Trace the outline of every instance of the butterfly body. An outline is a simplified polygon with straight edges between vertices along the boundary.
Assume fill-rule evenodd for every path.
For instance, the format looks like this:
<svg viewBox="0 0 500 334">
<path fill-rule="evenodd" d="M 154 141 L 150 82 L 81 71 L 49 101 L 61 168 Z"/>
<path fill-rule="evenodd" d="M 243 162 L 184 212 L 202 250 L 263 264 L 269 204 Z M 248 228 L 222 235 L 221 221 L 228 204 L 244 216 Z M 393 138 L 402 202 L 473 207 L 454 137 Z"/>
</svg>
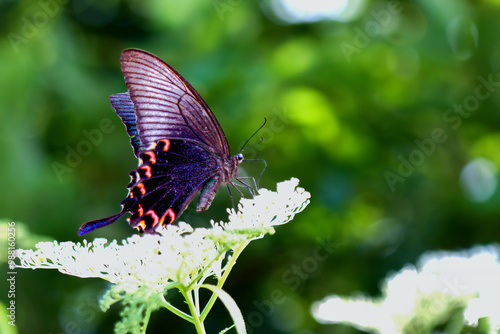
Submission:
<svg viewBox="0 0 500 334">
<path fill-rule="evenodd" d="M 141 50 L 129 49 L 122 52 L 121 65 L 128 92 L 112 95 L 109 100 L 125 125 L 135 154 L 139 160 L 139 166 L 130 173 L 131 181 L 127 187 L 129 191 L 128 196 L 121 202 L 122 212 L 109 217 L 89 222 L 81 226 L 79 233 L 81 235 L 114 222 L 125 213 L 132 213 L 128 220 L 130 225 L 142 232 L 153 233 L 159 226 L 169 224 L 175 221 L 199 192 L 197 211 L 202 211 L 209 208 L 221 184 L 230 184 L 238 175 L 238 167 L 243 158 L 241 153 L 231 157 L 225 136 L 213 113 L 192 86 L 173 69 L 155 56 Z"/>
</svg>

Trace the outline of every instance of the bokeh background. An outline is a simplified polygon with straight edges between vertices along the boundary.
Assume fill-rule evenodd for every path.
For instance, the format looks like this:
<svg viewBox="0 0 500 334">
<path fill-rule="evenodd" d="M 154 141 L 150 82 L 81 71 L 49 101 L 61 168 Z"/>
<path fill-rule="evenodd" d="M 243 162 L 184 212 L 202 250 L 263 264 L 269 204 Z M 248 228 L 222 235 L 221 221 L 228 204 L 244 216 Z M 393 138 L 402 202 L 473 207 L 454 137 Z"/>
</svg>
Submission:
<svg viewBox="0 0 500 334">
<path fill-rule="evenodd" d="M 129 47 L 151 51 L 178 70 L 194 86 L 212 108 L 228 138 L 232 152 L 237 153 L 244 141 L 267 119 L 262 142 L 244 152 L 247 158 L 266 159 L 268 166 L 260 181 L 262 186 L 274 190 L 276 183 L 296 176 L 313 197 L 307 209 L 273 235 L 252 243 L 240 259 L 225 288 L 235 299 L 253 333 L 361 333 L 348 326 L 318 324 L 309 313 L 311 303 L 330 294 L 349 295 L 360 290 L 377 297 L 380 279 L 415 259 L 426 250 L 441 249 L 455 250 L 500 240 L 500 192 L 497 187 L 500 158 L 500 0 L 336 1 L 244 0 L 176 1 L 152 0 L 0 0 L 0 217 L 18 223 L 17 245 L 30 248 L 36 240 L 78 241 L 77 228 L 84 222 L 116 213 L 127 191 L 128 173 L 137 165 L 125 129 L 109 104 L 108 95 L 126 91 L 119 65 L 120 52 Z M 16 286 L 16 328 L 19 333 L 110 333 L 119 316 L 120 304 L 103 315 L 96 303 L 107 283 L 66 276 L 54 271 L 18 271 Z M 206 225 L 210 219 L 225 219 L 230 200 L 226 190 L 221 188 L 211 209 L 199 215 L 190 207 L 182 218 L 193 224 Z M 154 313 L 147 333 L 194 333 L 193 327 L 163 310 Z M 124 219 L 87 236 L 122 239 L 134 232 Z M 216 333 L 231 322 L 221 306 L 208 318 L 208 333 Z M 258 163 L 243 163 L 241 172 L 258 177 L 262 166 Z M 286 297 L 282 302 L 269 304 L 277 290 Z M 7 306 L 7 293 L 1 293 L 0 301 Z"/>
</svg>

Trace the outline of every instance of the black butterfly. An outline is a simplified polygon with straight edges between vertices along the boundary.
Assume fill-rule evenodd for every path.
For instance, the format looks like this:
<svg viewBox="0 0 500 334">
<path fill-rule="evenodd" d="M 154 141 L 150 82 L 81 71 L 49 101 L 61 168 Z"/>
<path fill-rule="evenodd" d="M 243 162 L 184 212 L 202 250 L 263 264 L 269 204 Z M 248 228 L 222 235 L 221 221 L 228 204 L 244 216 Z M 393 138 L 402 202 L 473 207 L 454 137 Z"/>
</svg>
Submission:
<svg viewBox="0 0 500 334">
<path fill-rule="evenodd" d="M 132 179 L 128 186 L 129 194 L 121 203 L 122 207 L 121 212 L 109 217 L 85 223 L 79 228 L 79 236 L 112 223 L 127 212 L 133 214 L 128 219 L 130 225 L 142 232 L 153 233 L 157 227 L 174 222 L 186 208 L 200 190 L 197 211 L 202 211 L 208 209 L 220 185 L 230 183 L 237 177 L 239 163 L 244 160 L 241 153 L 231 157 L 226 138 L 217 120 L 208 106 L 192 86 L 176 71 L 154 55 L 137 49 L 127 49 L 122 53 L 120 61 L 128 92 L 110 96 L 111 104 L 124 123 L 131 140 L 135 155 L 139 158 L 139 166 L 130 173 Z"/>
</svg>

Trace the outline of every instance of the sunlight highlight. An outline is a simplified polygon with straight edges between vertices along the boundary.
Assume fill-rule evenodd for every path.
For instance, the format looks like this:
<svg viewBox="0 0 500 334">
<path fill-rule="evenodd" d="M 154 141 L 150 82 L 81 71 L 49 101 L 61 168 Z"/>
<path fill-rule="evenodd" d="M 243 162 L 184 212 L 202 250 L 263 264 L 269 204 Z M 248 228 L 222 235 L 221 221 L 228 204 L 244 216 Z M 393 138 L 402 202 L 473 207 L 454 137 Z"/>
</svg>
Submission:
<svg viewBox="0 0 500 334">
<path fill-rule="evenodd" d="M 497 189 L 498 179 L 498 170 L 495 164 L 490 160 L 483 158 L 478 158 L 469 162 L 462 170 L 460 177 L 460 183 L 465 194 L 471 201 L 478 202 L 484 202 L 491 198 Z"/>
<path fill-rule="evenodd" d="M 270 5 L 275 15 L 281 20 L 287 23 L 310 23 L 323 20 L 346 21 L 352 20 L 353 17 L 358 13 L 363 1 L 361 0 L 341 0 L 335 1 L 313 0 L 303 1 L 305 0 L 270 0 Z"/>
</svg>

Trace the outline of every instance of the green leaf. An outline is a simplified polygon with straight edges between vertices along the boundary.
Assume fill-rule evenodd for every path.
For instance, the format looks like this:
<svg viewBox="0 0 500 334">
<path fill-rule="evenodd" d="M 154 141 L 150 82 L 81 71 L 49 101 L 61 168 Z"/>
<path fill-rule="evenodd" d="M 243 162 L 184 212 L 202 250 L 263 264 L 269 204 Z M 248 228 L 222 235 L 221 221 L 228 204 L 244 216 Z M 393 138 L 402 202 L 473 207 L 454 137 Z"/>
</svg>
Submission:
<svg viewBox="0 0 500 334">
<path fill-rule="evenodd" d="M 235 326 L 234 323 L 233 325 L 227 328 L 222 330 L 219 334 L 224 334 Z"/>
<path fill-rule="evenodd" d="M 216 286 L 207 284 L 200 285 L 201 288 L 205 288 L 213 292 L 222 301 L 229 313 L 234 322 L 234 326 L 238 334 L 247 334 L 246 330 L 244 320 L 241 312 L 233 298 L 226 292 L 220 288 Z"/>
</svg>

